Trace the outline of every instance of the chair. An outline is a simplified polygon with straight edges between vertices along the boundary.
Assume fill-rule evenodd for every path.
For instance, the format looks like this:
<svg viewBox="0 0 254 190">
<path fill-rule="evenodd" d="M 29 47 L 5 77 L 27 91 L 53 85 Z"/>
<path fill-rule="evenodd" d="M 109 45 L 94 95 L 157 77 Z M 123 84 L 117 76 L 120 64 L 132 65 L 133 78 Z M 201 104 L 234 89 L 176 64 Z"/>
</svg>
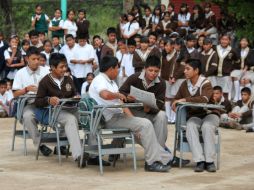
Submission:
<svg viewBox="0 0 254 190">
<path fill-rule="evenodd" d="M 128 129 L 122 128 L 117 128 L 107 129 L 103 128 L 103 123 L 102 125 L 103 117 L 103 111 L 108 108 L 117 108 L 134 107 L 138 107 L 144 105 L 140 103 L 129 104 L 113 105 L 104 106 L 98 105 L 95 100 L 87 96 L 88 97 L 83 98 L 79 103 L 79 113 L 81 126 L 84 132 L 84 137 L 82 145 L 82 152 L 90 154 L 99 156 L 100 174 L 103 175 L 103 171 L 102 158 L 103 155 L 118 154 L 132 154 L 134 171 L 136 171 L 136 160 L 135 141 L 133 132 Z M 131 147 L 125 147 L 127 146 L 119 147 L 115 147 L 111 144 L 104 144 L 103 139 L 124 139 L 129 138 L 132 143 Z M 86 140 L 89 135 L 96 138 L 97 142 L 97 145 L 86 145 Z M 82 165 L 83 159 L 83 153 L 82 155 L 81 161 L 80 165 Z"/>
<path fill-rule="evenodd" d="M 61 158 L 61 154 L 60 147 L 63 146 L 67 146 L 67 151 L 66 158 L 68 158 L 69 147 L 69 143 L 67 138 L 66 136 L 60 137 L 60 132 L 64 130 L 57 121 L 58 119 L 59 114 L 66 104 L 70 103 L 74 103 L 75 104 L 79 102 L 79 99 L 69 98 L 71 99 L 60 99 L 60 104 L 54 107 L 50 106 L 46 108 L 44 108 L 45 112 L 47 111 L 49 112 L 44 115 L 48 114 L 47 117 L 46 121 L 43 117 L 38 120 L 40 127 L 41 125 L 39 142 L 38 144 L 36 154 L 36 160 L 38 160 L 39 154 L 39 149 L 41 144 L 44 143 L 56 144 L 58 157 L 59 164 L 61 165 L 62 161 Z"/>
<path fill-rule="evenodd" d="M 27 152 L 26 139 L 31 138 L 28 132 L 23 124 L 23 115 L 24 109 L 27 104 L 28 101 L 35 98 L 35 95 L 24 95 L 13 99 L 11 103 L 10 110 L 11 108 L 10 113 L 15 112 L 14 108 L 15 110 L 16 108 L 16 112 L 14 116 L 14 123 L 13 127 L 12 140 L 11 151 L 14 151 L 15 141 L 15 136 L 23 138 L 23 148 L 24 156 L 28 155 L 27 154 Z M 18 122 L 22 125 L 23 129 L 21 130 L 17 130 L 17 124 Z"/>
<path fill-rule="evenodd" d="M 176 116 L 176 120 L 175 127 L 176 127 L 175 131 L 174 150 L 174 156 L 176 156 L 176 151 L 180 152 L 180 157 L 179 168 L 183 167 L 182 166 L 183 154 L 185 152 L 191 152 L 189 144 L 187 140 L 186 133 L 187 112 L 186 109 L 188 107 L 204 108 L 223 109 L 223 106 L 211 104 L 191 103 L 186 102 L 184 103 L 178 103 L 177 107 Z M 219 128 L 216 128 L 215 135 L 216 133 L 216 141 L 215 148 L 217 156 L 217 162 L 216 166 L 218 171 L 220 167 L 220 150 L 221 138 Z M 202 135 L 201 130 L 199 136 L 202 146 L 204 146 Z"/>
</svg>

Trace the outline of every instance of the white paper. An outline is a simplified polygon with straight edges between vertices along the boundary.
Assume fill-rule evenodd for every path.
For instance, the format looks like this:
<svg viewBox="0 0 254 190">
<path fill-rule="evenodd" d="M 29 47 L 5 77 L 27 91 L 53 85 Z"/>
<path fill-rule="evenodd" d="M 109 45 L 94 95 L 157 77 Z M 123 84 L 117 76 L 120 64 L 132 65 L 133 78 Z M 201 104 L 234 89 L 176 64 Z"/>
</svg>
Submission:
<svg viewBox="0 0 254 190">
<path fill-rule="evenodd" d="M 143 103 L 144 104 L 152 108 L 158 109 L 156 102 L 156 99 L 154 93 L 149 92 L 142 90 L 139 89 L 133 86 L 131 86 L 130 93 L 131 96 L 135 97 L 136 100 Z"/>
</svg>

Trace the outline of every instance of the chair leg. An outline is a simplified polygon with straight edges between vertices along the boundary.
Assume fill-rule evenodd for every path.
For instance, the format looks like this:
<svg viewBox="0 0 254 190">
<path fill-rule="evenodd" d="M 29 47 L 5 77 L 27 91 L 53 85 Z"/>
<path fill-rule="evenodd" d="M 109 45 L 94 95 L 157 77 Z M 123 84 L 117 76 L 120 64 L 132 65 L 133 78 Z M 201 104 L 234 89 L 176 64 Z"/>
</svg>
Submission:
<svg viewBox="0 0 254 190">
<path fill-rule="evenodd" d="M 55 127 L 56 131 L 57 145 L 57 152 L 58 156 L 59 164 L 62 165 L 61 157 L 60 144 L 59 130 L 58 127 Z"/>
<path fill-rule="evenodd" d="M 136 160 L 136 154 L 135 143 L 135 139 L 133 133 L 131 133 L 132 143 L 132 149 L 133 163 L 134 171 L 135 173 L 137 169 Z"/>
<path fill-rule="evenodd" d="M 67 145 L 66 158 L 67 160 L 69 156 L 70 145 Z"/>
<path fill-rule="evenodd" d="M 101 140 L 99 134 L 97 133 L 98 148 L 99 156 L 99 160 L 100 170 L 100 174 L 103 175 L 103 171 L 102 158 L 101 142 Z"/>
<path fill-rule="evenodd" d="M 83 164 L 84 155 L 85 147 L 85 143 L 86 135 L 84 132 L 84 138 L 82 143 L 81 152 L 80 166 L 84 165 Z M 82 168 L 81 166 L 80 168 Z"/>
<path fill-rule="evenodd" d="M 183 133 L 181 130 L 180 135 L 180 157 L 179 164 L 179 168 L 182 168 L 182 164 L 183 152 Z"/>
<path fill-rule="evenodd" d="M 40 133 L 39 140 L 37 147 L 36 156 L 36 160 L 38 160 L 39 154 L 39 150 L 41 143 L 42 135 L 43 131 L 41 129 Z"/>
<path fill-rule="evenodd" d="M 24 156 L 27 156 L 27 152 L 26 139 L 26 129 L 24 125 L 23 126 L 23 134 L 24 148 Z"/>
<path fill-rule="evenodd" d="M 177 137 L 178 133 L 177 134 L 177 129 L 175 129 L 175 134 L 174 145 L 174 149 L 173 156 L 175 157 L 176 156 L 177 146 L 177 141 L 178 141 Z"/>
<path fill-rule="evenodd" d="M 221 139 L 220 133 L 218 131 L 218 143 L 217 147 L 218 145 L 217 156 L 217 170 L 221 169 L 220 168 L 220 153 Z"/>
<path fill-rule="evenodd" d="M 14 151 L 15 140 L 16 134 L 16 132 L 17 120 L 15 117 L 14 126 L 13 124 L 13 129 L 12 140 L 11 151 Z"/>
</svg>

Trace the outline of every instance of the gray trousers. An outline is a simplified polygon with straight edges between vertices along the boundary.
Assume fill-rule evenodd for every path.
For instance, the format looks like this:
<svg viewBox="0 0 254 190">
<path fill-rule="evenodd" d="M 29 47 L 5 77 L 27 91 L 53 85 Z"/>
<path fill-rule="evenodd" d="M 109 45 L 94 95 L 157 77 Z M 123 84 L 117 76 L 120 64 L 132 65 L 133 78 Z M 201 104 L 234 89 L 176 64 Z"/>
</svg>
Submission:
<svg viewBox="0 0 254 190">
<path fill-rule="evenodd" d="M 106 128 L 127 128 L 134 132 L 139 133 L 141 137 L 140 138 L 140 142 L 144 149 L 145 155 L 145 159 L 148 165 L 150 165 L 156 161 L 160 161 L 163 164 L 167 164 L 171 159 L 172 161 L 172 156 L 169 152 L 165 151 L 163 146 L 161 146 L 158 140 L 156 135 L 155 130 L 151 121 L 145 118 L 135 117 L 128 117 L 124 114 L 115 114 L 110 120 L 106 122 Z"/>
<path fill-rule="evenodd" d="M 72 156 L 74 160 L 78 158 L 81 154 L 81 144 L 78 129 L 78 122 L 77 117 L 75 112 L 72 113 L 66 110 L 62 110 L 59 115 L 58 120 L 59 121 L 60 125 L 64 126 L 64 130 L 70 144 L 71 148 Z M 37 122 L 35 118 L 34 112 L 35 106 L 33 105 L 28 105 L 24 108 L 23 119 L 23 123 L 26 129 L 28 130 L 29 134 L 33 140 L 33 142 L 36 146 L 39 142 L 39 134 L 40 136 L 37 126 Z"/>
<path fill-rule="evenodd" d="M 214 162 L 215 160 L 216 153 L 215 148 L 216 139 L 215 132 L 217 126 L 218 128 L 220 120 L 218 116 L 213 114 L 208 114 L 205 118 L 201 119 L 197 117 L 191 117 L 187 122 L 186 136 L 191 149 L 194 162 L 206 161 L 207 162 Z M 200 129 L 202 131 L 202 135 L 204 143 L 204 150 L 199 140 L 199 133 Z"/>
<path fill-rule="evenodd" d="M 131 111 L 135 117 L 137 117 L 146 118 L 152 122 L 157 139 L 159 143 L 162 147 L 165 147 L 166 142 L 168 133 L 167 122 L 167 117 L 165 112 L 164 111 L 160 111 L 156 114 L 150 114 L 146 113 L 142 110 L 131 109 Z"/>
</svg>

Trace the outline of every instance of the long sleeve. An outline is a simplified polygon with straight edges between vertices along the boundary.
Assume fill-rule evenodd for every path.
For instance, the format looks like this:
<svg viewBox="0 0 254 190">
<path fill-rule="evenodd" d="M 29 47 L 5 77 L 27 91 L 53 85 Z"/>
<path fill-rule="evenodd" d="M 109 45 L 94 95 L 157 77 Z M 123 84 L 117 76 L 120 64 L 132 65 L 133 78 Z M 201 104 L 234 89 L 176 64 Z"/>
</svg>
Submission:
<svg viewBox="0 0 254 190">
<path fill-rule="evenodd" d="M 46 84 L 43 79 L 42 81 L 41 79 L 41 83 L 40 81 L 39 85 L 35 101 L 35 105 L 38 107 L 45 107 L 49 105 L 48 100 L 49 97 L 47 96 L 48 92 Z"/>
<path fill-rule="evenodd" d="M 187 102 L 200 103 L 208 103 L 213 93 L 213 89 L 211 83 L 209 82 L 207 83 L 205 83 L 202 87 L 200 96 L 195 96 L 185 97 L 185 98 Z"/>
</svg>

